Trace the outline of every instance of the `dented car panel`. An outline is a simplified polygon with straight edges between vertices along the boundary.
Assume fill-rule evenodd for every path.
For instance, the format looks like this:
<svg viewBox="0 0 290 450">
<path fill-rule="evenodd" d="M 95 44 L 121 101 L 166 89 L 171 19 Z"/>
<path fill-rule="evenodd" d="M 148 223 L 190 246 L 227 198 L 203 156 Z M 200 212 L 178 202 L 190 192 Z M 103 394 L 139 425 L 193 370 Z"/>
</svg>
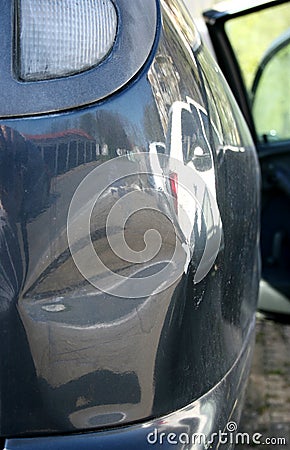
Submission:
<svg viewBox="0 0 290 450">
<path fill-rule="evenodd" d="M 145 64 L 126 88 L 88 106 L 60 113 L 1 119 L 0 149 L 1 251 L 0 289 L 1 309 L 1 403 L 0 430 L 8 449 L 28 444 L 30 448 L 46 448 L 47 440 L 37 441 L 37 436 L 84 432 L 84 439 L 103 439 L 102 429 L 115 428 L 107 443 L 112 448 L 118 428 L 134 438 L 138 423 L 148 424 L 148 433 L 156 428 L 155 418 L 170 417 L 162 426 L 171 430 L 176 412 L 176 428 L 180 417 L 192 418 L 192 430 L 202 417 L 208 418 L 208 432 L 225 425 L 231 416 L 237 420 L 250 359 L 259 275 L 258 232 L 259 192 L 259 173 L 254 147 L 243 119 L 217 66 L 199 40 L 195 28 L 178 1 L 161 1 L 158 32 Z M 54 442 L 57 448 L 73 447 L 73 437 Z M 227 407 L 220 408 L 227 393 Z M 229 390 L 225 378 L 236 388 Z M 151 444 L 144 437 L 144 447 Z M 93 436 L 85 431 L 98 431 Z M 187 407 L 185 416 L 179 412 Z"/>
</svg>

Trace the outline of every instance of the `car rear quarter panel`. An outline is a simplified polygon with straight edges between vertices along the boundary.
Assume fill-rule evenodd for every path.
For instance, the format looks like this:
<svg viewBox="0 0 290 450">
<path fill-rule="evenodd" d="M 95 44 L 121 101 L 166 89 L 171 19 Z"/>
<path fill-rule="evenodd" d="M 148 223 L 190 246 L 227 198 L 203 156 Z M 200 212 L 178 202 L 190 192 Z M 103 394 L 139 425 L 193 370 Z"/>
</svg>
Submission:
<svg viewBox="0 0 290 450">
<path fill-rule="evenodd" d="M 162 8 L 162 27 L 158 42 L 151 57 L 140 72 L 125 89 L 94 105 L 64 113 L 13 119 L 1 121 L 0 161 L 1 177 L 1 284 L 0 293 L 1 347 L 1 404 L 0 427 L 2 437 L 88 430 L 127 424 L 167 414 L 192 402 L 216 386 L 235 363 L 245 342 L 255 311 L 259 270 L 258 246 L 259 174 L 254 148 L 244 123 L 219 70 L 202 45 L 195 46 L 190 37 L 194 36 L 186 16 L 176 14 L 175 2 L 165 2 Z M 172 130 L 172 106 L 177 102 L 190 105 L 191 111 L 199 111 L 195 129 L 181 128 L 182 152 L 187 141 L 193 147 L 198 139 L 210 148 L 214 190 L 221 218 L 222 236 L 217 257 L 208 275 L 197 284 L 194 279 L 200 256 L 199 235 L 195 236 L 196 247 L 190 263 L 174 283 L 161 292 L 137 298 L 124 298 L 102 292 L 90 284 L 76 268 L 68 246 L 66 229 L 69 206 L 75 191 L 81 182 L 92 170 L 122 154 L 131 157 L 134 152 L 148 152 L 152 143 L 163 143 L 170 158 Z M 145 213 L 129 225 L 129 238 L 138 251 L 143 239 L 144 229 L 157 227 L 164 238 L 164 247 L 159 257 L 162 264 L 172 257 L 172 227 L 164 217 L 164 203 L 159 212 Z M 121 196 L 120 186 L 107 192 L 96 207 L 92 224 L 95 245 L 110 265 L 110 258 L 104 233 L 107 214 L 115 200 Z M 142 175 L 136 170 L 136 176 L 130 180 L 129 187 L 144 186 Z M 134 268 L 122 262 L 114 268 L 131 276 Z M 112 181 L 118 177 L 117 165 L 112 170 Z M 159 194 L 155 191 L 154 203 L 161 205 Z M 197 162 L 201 172 L 208 162 Z"/>
</svg>

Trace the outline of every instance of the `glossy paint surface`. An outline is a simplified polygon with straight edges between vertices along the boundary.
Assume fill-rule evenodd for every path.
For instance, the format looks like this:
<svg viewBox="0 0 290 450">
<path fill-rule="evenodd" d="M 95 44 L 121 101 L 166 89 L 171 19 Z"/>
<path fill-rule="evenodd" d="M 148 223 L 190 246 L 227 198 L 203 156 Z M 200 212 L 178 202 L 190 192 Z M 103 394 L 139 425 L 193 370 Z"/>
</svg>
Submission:
<svg viewBox="0 0 290 450">
<path fill-rule="evenodd" d="M 136 80 L 121 92 L 96 105 L 62 114 L 1 121 L 0 145 L 1 281 L 0 295 L 1 347 L 1 405 L 0 428 L 2 436 L 14 436 L 71 432 L 123 425 L 164 415 L 190 404 L 218 384 L 235 363 L 248 336 L 256 305 L 259 269 L 257 240 L 259 200 L 258 191 L 258 167 L 251 139 L 218 68 L 198 41 L 187 17 L 178 12 L 178 1 L 162 2 L 163 25 L 158 47 Z M 127 224 L 127 242 L 136 251 L 143 250 L 145 230 L 159 229 L 163 246 L 154 260 L 155 268 L 171 261 L 177 234 L 180 243 L 183 235 L 190 255 L 176 280 L 158 293 L 152 288 L 150 295 L 127 297 L 109 294 L 94 287 L 76 268 L 67 240 L 67 218 L 73 195 L 85 177 L 104 162 L 114 162 L 121 155 L 135 166 L 135 175 L 124 182 L 107 187 L 91 215 L 91 233 L 94 247 L 108 267 L 130 279 L 136 274 L 136 265 L 112 256 L 104 232 L 108 213 L 126 192 L 143 193 L 151 204 Z M 163 199 L 169 185 L 156 186 L 160 180 L 147 176 L 134 159 L 135 153 L 156 153 L 160 150 L 198 173 L 206 188 L 203 195 L 203 217 L 198 215 L 186 196 L 174 195 L 174 177 L 170 184 L 172 203 L 169 207 Z M 206 245 L 216 233 L 221 234 L 216 260 L 202 259 Z M 205 234 L 214 211 L 205 193 L 217 203 L 220 223 Z M 210 268 L 202 280 L 194 279 L 201 261 Z M 181 222 L 181 206 L 188 211 L 191 221 Z M 112 182 L 118 179 L 119 165 L 112 165 Z M 146 264 L 140 267 L 146 274 L 153 268 Z M 177 233 L 171 228 L 174 220 L 178 222 Z M 189 255 L 181 244 L 180 252 Z"/>
<path fill-rule="evenodd" d="M 253 341 L 253 327 L 251 326 L 244 346 L 235 364 L 218 385 L 201 398 L 183 408 L 163 417 L 140 424 L 92 433 L 83 433 L 78 435 L 41 437 L 20 439 L 8 439 L 5 443 L 5 450 L 30 449 L 44 450 L 56 448 L 60 450 L 84 448 L 89 449 L 101 448 L 118 449 L 125 449 L 171 448 L 184 449 L 185 445 L 198 449 L 202 449 L 207 447 L 216 448 L 220 435 L 218 431 L 222 432 L 222 441 L 229 450 L 235 442 L 235 434 L 234 429 L 241 413 L 242 397 L 249 370 L 251 349 Z M 226 397 L 229 401 L 225 402 Z"/>
</svg>

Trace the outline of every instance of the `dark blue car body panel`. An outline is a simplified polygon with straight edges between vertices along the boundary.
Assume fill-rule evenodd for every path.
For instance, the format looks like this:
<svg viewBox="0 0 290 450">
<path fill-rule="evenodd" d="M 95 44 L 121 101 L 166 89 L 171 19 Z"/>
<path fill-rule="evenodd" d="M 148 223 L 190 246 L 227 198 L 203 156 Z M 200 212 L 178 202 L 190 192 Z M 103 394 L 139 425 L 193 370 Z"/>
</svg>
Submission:
<svg viewBox="0 0 290 450">
<path fill-rule="evenodd" d="M 211 422 L 210 430 L 222 429 L 232 416 L 237 421 L 249 365 L 253 337 L 259 273 L 258 230 L 259 198 L 259 172 L 254 148 L 245 124 L 219 70 L 198 38 L 185 12 L 177 10 L 180 2 L 167 1 L 150 8 L 157 17 L 154 26 L 155 42 L 151 41 L 147 56 L 124 86 L 119 85 L 105 99 L 101 93 L 76 105 L 57 102 L 54 109 L 67 110 L 48 114 L 28 114 L 32 99 L 23 110 L 21 98 L 18 107 L 14 96 L 7 110 L 12 117 L 2 118 L 0 124 L 0 216 L 1 221 L 0 252 L 1 390 L 0 435 L 7 439 L 6 448 L 104 448 L 132 448 L 150 445 L 144 437 L 147 423 L 148 432 L 161 424 L 156 418 L 169 417 L 164 429 L 174 428 L 174 413 L 189 407 L 181 419 L 192 421 L 188 431 L 197 430 L 201 414 Z M 195 284 L 196 255 L 178 279 L 164 291 L 144 297 L 126 299 L 97 290 L 77 271 L 68 246 L 66 230 L 69 207 L 75 191 L 83 179 L 94 169 L 122 154 L 131 158 L 135 151 L 148 153 L 152 143 L 159 143 L 170 149 L 174 124 L 170 122 L 174 105 L 181 101 L 184 106 L 190 101 L 191 113 L 199 117 L 202 136 L 195 130 L 189 132 L 186 117 L 181 115 L 181 141 L 202 139 L 208 141 L 212 152 L 217 202 L 222 222 L 222 236 L 216 261 L 204 279 Z M 132 234 L 142 241 L 147 222 L 153 228 L 161 225 L 157 215 L 146 216 L 132 225 Z M 110 200 L 97 211 L 97 228 L 92 231 L 94 241 L 102 246 L 104 220 L 110 207 Z M 160 258 L 160 263 L 166 262 L 170 256 L 170 241 Z M 200 172 L 207 170 L 208 159 L 195 162 Z M 134 183 L 144 186 L 142 175 L 137 173 Z M 53 83 L 46 81 L 43 86 L 49 87 L 56 96 Z M 36 112 L 51 110 L 53 106 L 45 106 Z M 196 414 L 197 405 L 202 405 L 202 413 Z M 120 189 L 116 188 L 113 195 L 121 196 Z M 167 232 L 163 223 L 160 234 Z M 144 190 L 153 182 L 149 178 Z M 116 72 L 124 70 L 116 64 Z M 123 2 L 115 3 L 124 9 Z M 120 265 L 120 271 L 129 269 Z"/>
</svg>

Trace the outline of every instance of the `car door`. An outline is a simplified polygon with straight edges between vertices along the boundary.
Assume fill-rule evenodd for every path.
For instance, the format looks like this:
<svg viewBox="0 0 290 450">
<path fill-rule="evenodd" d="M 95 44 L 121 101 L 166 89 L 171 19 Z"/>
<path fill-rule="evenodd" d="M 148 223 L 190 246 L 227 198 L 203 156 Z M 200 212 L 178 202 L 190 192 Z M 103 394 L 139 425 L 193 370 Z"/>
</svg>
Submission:
<svg viewBox="0 0 290 450">
<path fill-rule="evenodd" d="M 262 289 L 268 286 L 275 295 L 270 296 L 272 304 L 265 305 L 265 296 L 262 308 L 277 312 L 290 313 L 290 159 L 290 12 L 289 1 L 261 1 L 254 0 L 249 3 L 233 2 L 220 4 L 223 6 L 206 11 L 204 16 L 218 62 L 240 106 L 247 121 L 258 152 L 262 176 L 261 248 L 262 270 Z M 248 189 L 245 185 L 240 189 Z"/>
</svg>

